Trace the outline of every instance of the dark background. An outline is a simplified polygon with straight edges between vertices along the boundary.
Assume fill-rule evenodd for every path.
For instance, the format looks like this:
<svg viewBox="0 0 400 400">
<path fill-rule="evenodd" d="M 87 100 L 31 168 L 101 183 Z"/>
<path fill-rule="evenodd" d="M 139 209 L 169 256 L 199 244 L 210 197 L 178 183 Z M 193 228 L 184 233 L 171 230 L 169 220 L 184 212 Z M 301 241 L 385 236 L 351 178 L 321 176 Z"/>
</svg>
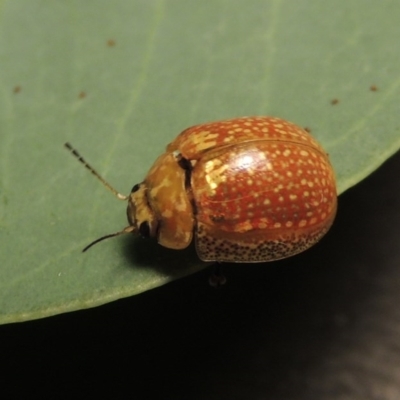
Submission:
<svg viewBox="0 0 400 400">
<path fill-rule="evenodd" d="M 0 362 L 4 370 L 0 377 L 2 398 L 17 398 L 21 391 L 59 399 L 63 394 L 71 398 L 93 396 L 139 399 L 271 399 L 275 400 L 376 399 L 400 399 L 400 152 L 366 180 L 340 196 L 338 217 L 331 231 L 318 245 L 303 254 L 288 260 L 267 264 L 225 266 L 228 284 L 217 291 L 208 286 L 209 269 L 146 293 L 96 308 L 24 323 L 0 326 L 1 355 Z"/>
</svg>

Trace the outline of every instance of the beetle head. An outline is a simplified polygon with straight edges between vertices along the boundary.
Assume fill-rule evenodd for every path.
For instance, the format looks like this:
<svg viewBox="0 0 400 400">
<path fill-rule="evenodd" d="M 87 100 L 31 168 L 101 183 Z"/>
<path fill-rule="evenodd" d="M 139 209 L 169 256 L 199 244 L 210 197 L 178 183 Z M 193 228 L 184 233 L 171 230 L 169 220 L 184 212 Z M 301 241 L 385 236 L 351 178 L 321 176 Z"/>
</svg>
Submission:
<svg viewBox="0 0 400 400">
<path fill-rule="evenodd" d="M 137 184 L 133 187 L 129 197 L 127 211 L 127 217 L 130 225 L 134 228 L 132 231 L 137 232 L 143 237 L 155 237 L 157 233 L 158 222 L 147 198 L 147 188 L 145 182 L 140 184 Z"/>
</svg>

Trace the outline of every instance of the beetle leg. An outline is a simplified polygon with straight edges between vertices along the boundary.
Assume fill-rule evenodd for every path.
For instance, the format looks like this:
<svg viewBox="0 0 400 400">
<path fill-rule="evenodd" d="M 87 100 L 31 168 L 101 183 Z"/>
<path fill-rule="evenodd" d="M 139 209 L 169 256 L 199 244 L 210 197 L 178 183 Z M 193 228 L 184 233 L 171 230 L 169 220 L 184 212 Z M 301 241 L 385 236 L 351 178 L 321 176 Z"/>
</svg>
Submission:
<svg viewBox="0 0 400 400">
<path fill-rule="evenodd" d="M 211 287 L 217 288 L 225 284 L 226 282 L 226 278 L 223 273 L 222 270 L 222 264 L 217 262 L 216 262 L 213 267 L 213 271 L 209 278 L 209 283 Z"/>
</svg>

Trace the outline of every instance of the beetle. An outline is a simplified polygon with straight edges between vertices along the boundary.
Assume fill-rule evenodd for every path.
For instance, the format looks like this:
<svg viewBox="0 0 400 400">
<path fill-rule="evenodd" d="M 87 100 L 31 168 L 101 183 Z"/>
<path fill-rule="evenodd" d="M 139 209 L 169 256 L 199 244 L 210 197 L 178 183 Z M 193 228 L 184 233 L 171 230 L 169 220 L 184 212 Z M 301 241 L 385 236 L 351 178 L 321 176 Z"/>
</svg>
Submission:
<svg viewBox="0 0 400 400">
<path fill-rule="evenodd" d="M 327 154 L 320 145 L 307 131 L 292 123 L 280 118 L 263 116 L 237 118 L 195 125 L 183 131 L 167 147 L 165 152 L 157 158 L 144 180 L 134 186 L 128 196 L 120 194 L 93 169 L 69 143 L 64 144 L 100 181 L 120 199 L 128 201 L 127 214 L 129 225 L 122 230 L 102 237 L 89 244 L 83 251 L 105 239 L 128 233 L 139 234 L 144 237 L 156 238 L 159 244 L 170 249 L 184 249 L 194 240 L 198 256 L 202 261 L 245 263 L 272 261 L 289 257 L 308 249 L 322 238 L 332 225 L 337 209 L 337 199 L 335 175 Z"/>
</svg>

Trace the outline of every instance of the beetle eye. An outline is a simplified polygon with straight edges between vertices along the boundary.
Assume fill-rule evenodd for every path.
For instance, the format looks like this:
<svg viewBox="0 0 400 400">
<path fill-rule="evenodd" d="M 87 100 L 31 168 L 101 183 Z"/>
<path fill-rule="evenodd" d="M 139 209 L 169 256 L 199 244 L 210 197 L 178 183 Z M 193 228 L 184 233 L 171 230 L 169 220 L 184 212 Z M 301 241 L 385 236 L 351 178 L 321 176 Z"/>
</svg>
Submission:
<svg viewBox="0 0 400 400">
<path fill-rule="evenodd" d="M 135 184 L 131 190 L 131 194 L 132 193 L 136 192 L 139 188 L 141 186 L 139 184 Z"/>
<path fill-rule="evenodd" d="M 148 221 L 145 221 L 141 223 L 139 227 L 139 233 L 143 238 L 147 238 L 150 237 L 150 226 Z"/>
</svg>

